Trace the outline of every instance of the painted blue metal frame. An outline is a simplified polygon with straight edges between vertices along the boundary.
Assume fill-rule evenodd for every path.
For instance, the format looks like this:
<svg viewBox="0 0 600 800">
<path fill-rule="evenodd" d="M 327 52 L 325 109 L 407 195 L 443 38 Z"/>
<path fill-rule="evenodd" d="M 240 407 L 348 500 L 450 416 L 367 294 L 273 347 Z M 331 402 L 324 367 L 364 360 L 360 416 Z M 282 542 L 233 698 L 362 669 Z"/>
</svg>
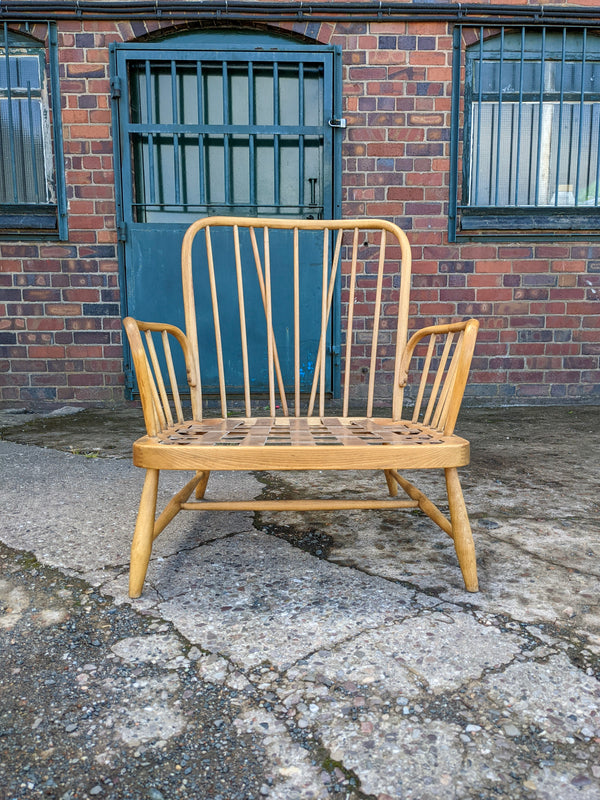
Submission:
<svg viewBox="0 0 600 800">
<path fill-rule="evenodd" d="M 51 92 L 51 100 L 53 120 L 53 137 L 55 161 L 55 186 L 58 210 L 58 225 L 59 239 L 63 241 L 68 240 L 67 194 L 64 164 L 64 154 L 59 68 L 57 28 L 55 22 L 48 22 L 49 40 L 49 57 Z"/>
<path fill-rule="evenodd" d="M 460 129 L 459 125 L 461 96 L 462 40 L 462 25 L 456 25 L 453 31 L 452 83 L 450 137 L 450 163 L 449 186 L 449 227 L 448 236 L 449 242 L 455 242 L 457 233 L 457 209 Z"/>
<path fill-rule="evenodd" d="M 205 33 L 190 33 L 177 36 L 177 47 L 171 38 L 157 43 L 113 44 L 110 49 L 112 84 L 113 129 L 116 175 L 129 176 L 135 171 L 130 144 L 130 134 L 147 137 L 148 150 L 154 149 L 154 139 L 162 135 L 174 136 L 174 140 L 188 135 L 208 134 L 221 136 L 227 141 L 242 130 L 248 134 L 250 158 L 258 136 L 271 136 L 278 143 L 280 134 L 300 137 L 299 151 L 302 156 L 303 135 L 319 136 L 327 125 L 328 135 L 323 138 L 323 184 L 327 184 L 329 197 L 324 215 L 337 218 L 341 211 L 341 151 L 343 130 L 328 127 L 329 119 L 323 120 L 323 126 L 306 125 L 303 104 L 300 102 L 298 124 L 279 126 L 278 92 L 274 93 L 273 125 L 259 125 L 254 117 L 242 126 L 231 124 L 228 108 L 229 94 L 223 90 L 224 125 L 208 125 L 204 119 L 198 119 L 202 124 L 187 124 L 180 117 L 176 101 L 174 65 L 187 61 L 196 67 L 199 110 L 203 104 L 201 75 L 206 64 L 214 63 L 226 73 L 230 61 L 248 65 L 248 96 L 250 110 L 254 107 L 252 93 L 254 89 L 253 73 L 254 63 L 271 64 L 275 74 L 279 64 L 291 63 L 299 66 L 299 81 L 302 86 L 304 70 L 322 63 L 324 58 L 331 59 L 330 78 L 323 81 L 324 107 L 333 110 L 333 117 L 339 119 L 342 113 L 341 82 L 342 71 L 341 52 L 338 47 L 298 44 L 286 38 L 246 32 L 214 33 L 208 46 Z M 127 298 L 126 242 L 129 228 L 136 225 L 134 199 L 130 194 L 131 188 L 126 183 L 117 185 L 116 194 L 119 237 L 119 256 L 123 314 L 131 313 Z M 171 97 L 173 102 L 171 124 L 157 123 L 151 117 L 152 102 L 149 76 L 151 64 L 171 64 Z M 144 64 L 147 117 L 143 122 L 123 118 L 129 111 L 127 65 L 132 62 Z M 335 286 L 336 298 L 331 341 L 332 391 L 337 395 L 340 379 L 339 338 L 341 289 L 339 278 Z M 147 163 L 147 190 L 156 199 L 158 178 L 154 161 L 149 157 Z M 132 389 L 133 383 L 129 354 L 125 351 L 126 383 Z M 250 178 L 250 203 L 258 206 L 256 182 Z M 176 203 L 182 203 L 181 187 L 178 182 L 173 188 Z M 179 177 L 179 155 L 173 147 L 174 173 Z M 299 157 L 299 183 L 304 183 L 304 160 Z M 298 203 L 307 205 L 304 186 Z M 198 136 L 198 149 L 202 151 L 204 136 Z M 203 158 L 199 158 L 198 163 L 202 171 Z M 231 177 L 225 174 L 225 181 L 228 185 Z M 200 174 L 200 182 L 204 188 L 204 177 Z M 223 213 L 222 202 L 217 211 Z M 275 202 L 282 199 L 276 195 Z"/>
</svg>

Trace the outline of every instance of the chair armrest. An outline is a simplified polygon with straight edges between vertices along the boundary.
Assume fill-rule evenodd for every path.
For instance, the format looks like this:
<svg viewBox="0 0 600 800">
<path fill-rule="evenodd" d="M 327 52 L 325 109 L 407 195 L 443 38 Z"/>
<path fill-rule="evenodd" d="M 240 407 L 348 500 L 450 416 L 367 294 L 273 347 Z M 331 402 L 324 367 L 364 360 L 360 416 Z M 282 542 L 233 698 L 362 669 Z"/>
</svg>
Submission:
<svg viewBox="0 0 600 800">
<path fill-rule="evenodd" d="M 192 414 L 196 416 L 195 400 L 198 377 L 189 340 L 179 328 L 170 324 L 138 321 L 131 317 L 126 317 L 123 322 L 130 346 L 148 435 L 156 436 L 158 432 L 174 422 L 174 416 L 180 423 L 184 418 L 175 372 L 169 337 L 175 338 L 181 349 L 185 360 L 187 381 L 191 391 L 192 407 Z M 162 349 L 161 357 L 167 368 L 161 367 L 161 360 L 157 351 L 157 342 Z"/>
<path fill-rule="evenodd" d="M 440 430 L 447 436 L 453 433 L 465 390 L 479 325 L 478 319 L 471 319 L 461 322 L 428 326 L 417 331 L 410 338 L 402 356 L 399 373 L 399 386 L 406 386 L 411 361 L 415 354 L 415 349 L 423 339 L 429 337 L 429 342 L 422 369 L 412 420 L 414 422 L 420 421 Z"/>
</svg>

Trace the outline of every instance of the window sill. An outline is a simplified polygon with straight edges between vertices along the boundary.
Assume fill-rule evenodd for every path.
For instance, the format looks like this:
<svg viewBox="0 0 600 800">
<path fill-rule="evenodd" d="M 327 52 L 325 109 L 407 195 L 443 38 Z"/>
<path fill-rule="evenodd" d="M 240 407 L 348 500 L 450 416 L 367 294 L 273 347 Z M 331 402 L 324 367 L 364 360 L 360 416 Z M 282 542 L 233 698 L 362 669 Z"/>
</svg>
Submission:
<svg viewBox="0 0 600 800">
<path fill-rule="evenodd" d="M 57 206 L 49 204 L 45 205 L 38 205 L 0 204 L 0 239 L 15 238 L 59 238 Z"/>
<path fill-rule="evenodd" d="M 508 231 L 518 231 L 528 234 L 535 232 L 547 233 L 556 231 L 577 232 L 591 232 L 600 234 L 600 207 L 551 207 L 542 208 L 476 209 L 463 207 L 459 212 L 459 228 L 457 233 L 471 235 L 476 232 L 487 235 L 495 233 L 504 234 Z"/>
</svg>

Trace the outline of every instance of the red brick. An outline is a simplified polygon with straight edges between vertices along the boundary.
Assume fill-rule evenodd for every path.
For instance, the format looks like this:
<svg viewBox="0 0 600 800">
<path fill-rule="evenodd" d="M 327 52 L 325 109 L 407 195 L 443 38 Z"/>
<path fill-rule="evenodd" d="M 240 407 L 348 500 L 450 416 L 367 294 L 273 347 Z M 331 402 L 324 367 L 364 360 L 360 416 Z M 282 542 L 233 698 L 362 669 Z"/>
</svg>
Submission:
<svg viewBox="0 0 600 800">
<path fill-rule="evenodd" d="M 555 371 L 548 371 L 545 376 L 547 383 L 559 384 L 562 383 L 578 383 L 582 375 L 577 371 L 557 370 Z"/>
<path fill-rule="evenodd" d="M 564 261 L 560 260 L 551 262 L 551 270 L 554 272 L 585 272 L 586 266 L 586 262 L 581 260 L 574 260 Z"/>
<path fill-rule="evenodd" d="M 549 356 L 558 355 L 556 356 L 575 355 L 580 351 L 579 344 L 568 342 L 558 343 L 550 342 L 545 345 L 545 351 Z"/>
<path fill-rule="evenodd" d="M 545 317 L 529 315 L 531 316 L 519 317 L 510 317 L 510 325 L 517 328 L 545 328 Z"/>
<path fill-rule="evenodd" d="M 61 358 L 65 356 L 64 348 L 62 347 L 50 345 L 30 345 L 28 353 L 31 358 L 43 358 L 48 359 Z"/>
<path fill-rule="evenodd" d="M 585 315 L 595 313 L 593 312 L 600 313 L 600 307 L 597 300 L 590 301 L 572 302 L 567 302 L 566 309 L 567 314 L 575 315 Z"/>
<path fill-rule="evenodd" d="M 104 139 L 108 139 L 110 135 L 110 126 L 106 125 L 71 125 L 69 131 L 70 136 L 75 139 L 93 140 Z"/>
<path fill-rule="evenodd" d="M 548 328 L 578 328 L 580 324 L 580 318 L 575 316 L 557 315 L 559 316 L 549 315 L 546 319 Z"/>
<path fill-rule="evenodd" d="M 45 313 L 48 315 L 61 317 L 73 315 L 81 313 L 81 308 L 79 305 L 59 303 L 46 303 L 45 308 Z"/>
</svg>

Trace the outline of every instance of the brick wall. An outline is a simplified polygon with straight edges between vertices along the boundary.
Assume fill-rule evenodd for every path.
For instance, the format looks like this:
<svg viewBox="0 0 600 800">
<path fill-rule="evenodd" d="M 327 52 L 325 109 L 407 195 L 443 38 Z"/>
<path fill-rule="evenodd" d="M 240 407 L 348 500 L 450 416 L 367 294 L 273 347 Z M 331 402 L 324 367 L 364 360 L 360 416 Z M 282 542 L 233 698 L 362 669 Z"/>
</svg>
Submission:
<svg viewBox="0 0 600 800">
<path fill-rule="evenodd" d="M 600 397 L 600 244 L 586 245 L 556 236 L 556 243 L 540 242 L 505 244 L 491 242 L 452 244 L 448 243 L 449 149 L 451 93 L 452 43 L 446 26 L 424 23 L 403 25 L 387 23 L 377 25 L 355 24 L 330 38 L 344 48 L 344 90 L 349 130 L 344 152 L 344 215 L 392 217 L 409 235 L 414 257 L 411 328 L 475 316 L 482 322 L 467 394 L 481 402 L 522 402 L 598 401 Z"/>
<path fill-rule="evenodd" d="M 108 66 L 108 41 L 121 38 L 112 23 L 104 26 L 65 22 L 59 24 L 60 77 L 69 226 L 69 242 L 0 242 L 0 397 L 4 405 L 30 405 L 40 403 L 97 403 L 118 401 L 123 399 L 123 376 L 117 252 L 116 247 L 114 184 Z M 46 25 L 29 32 L 45 38 Z"/>
<path fill-rule="evenodd" d="M 557 236 L 553 242 L 475 243 L 448 244 L 447 231 L 451 81 L 451 39 L 449 26 L 439 23 L 358 23 L 288 24 L 279 26 L 307 39 L 341 45 L 344 60 L 343 91 L 348 130 L 343 148 L 343 214 L 391 218 L 407 231 L 413 247 L 414 266 L 411 327 L 475 316 L 482 322 L 468 393 L 476 403 L 588 401 L 597 402 L 600 396 L 600 244 L 583 244 Z M 107 46 L 112 41 L 133 41 L 165 23 L 58 22 L 66 174 L 69 203 L 69 242 L 0 242 L 0 402 L 4 405 L 117 402 L 124 397 Z"/>
</svg>

